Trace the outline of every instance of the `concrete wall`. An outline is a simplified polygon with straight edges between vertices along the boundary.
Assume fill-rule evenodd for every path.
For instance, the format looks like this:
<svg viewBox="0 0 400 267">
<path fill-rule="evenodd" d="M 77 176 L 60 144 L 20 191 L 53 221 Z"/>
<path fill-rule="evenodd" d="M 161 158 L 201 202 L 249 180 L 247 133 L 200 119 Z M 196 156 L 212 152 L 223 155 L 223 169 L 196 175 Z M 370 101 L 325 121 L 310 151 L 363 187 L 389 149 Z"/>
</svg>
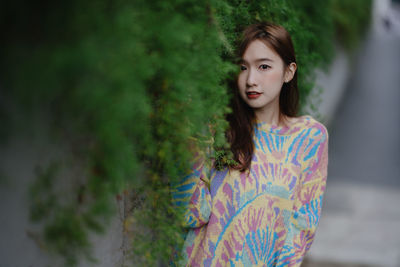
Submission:
<svg viewBox="0 0 400 267">
<path fill-rule="evenodd" d="M 10 136 L 0 144 L 0 210 L 2 215 L 0 219 L 0 267 L 27 267 L 62 266 L 61 261 L 48 254 L 38 238 L 38 232 L 41 226 L 29 222 L 29 204 L 28 190 L 35 177 L 35 170 L 37 166 L 45 166 L 54 159 L 64 159 L 68 154 L 66 146 L 53 142 L 48 130 L 47 121 L 44 116 L 38 116 L 31 121 L 25 121 L 18 111 L 13 111 L 12 103 L 5 102 L 6 98 L 0 94 L 0 104 L 6 106 L 12 116 L 12 120 L 18 122 L 13 126 L 17 128 L 14 135 Z M 100 261 L 94 265 L 83 261 L 80 266 L 99 266 L 103 267 L 122 266 L 124 258 L 122 248 L 125 242 L 123 232 L 124 205 L 123 201 L 115 202 L 115 208 L 119 211 L 113 219 L 106 234 L 101 236 L 91 235 L 94 246 L 94 256 Z M 62 173 L 62 187 L 73 183 L 73 174 L 75 170 L 70 169 L 68 173 Z"/>
<path fill-rule="evenodd" d="M 349 55 L 339 46 L 335 46 L 335 57 L 333 61 L 326 71 L 316 70 L 316 84 L 314 90 L 308 99 L 308 103 L 312 103 L 318 108 L 314 111 L 310 111 L 309 113 L 322 122 L 328 127 L 331 123 L 341 100 L 344 95 L 350 72 L 350 67 L 351 67 Z"/>
</svg>

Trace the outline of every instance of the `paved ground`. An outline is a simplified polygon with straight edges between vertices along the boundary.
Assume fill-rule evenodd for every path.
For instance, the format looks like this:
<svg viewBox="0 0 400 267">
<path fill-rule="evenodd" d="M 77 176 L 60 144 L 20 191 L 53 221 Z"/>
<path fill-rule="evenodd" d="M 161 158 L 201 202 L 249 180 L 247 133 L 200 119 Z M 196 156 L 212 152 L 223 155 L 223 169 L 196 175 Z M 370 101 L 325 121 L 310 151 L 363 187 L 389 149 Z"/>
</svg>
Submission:
<svg viewBox="0 0 400 267">
<path fill-rule="evenodd" d="M 329 130 L 330 142 L 328 184 L 322 216 L 316 238 L 309 254 L 308 261 L 303 264 L 304 267 L 320 266 L 325 267 L 343 266 L 350 267 L 372 266 L 400 267 L 400 36 L 387 32 L 379 33 L 372 31 L 356 59 L 353 69 L 354 73 L 347 88 L 346 94 Z"/>
</svg>

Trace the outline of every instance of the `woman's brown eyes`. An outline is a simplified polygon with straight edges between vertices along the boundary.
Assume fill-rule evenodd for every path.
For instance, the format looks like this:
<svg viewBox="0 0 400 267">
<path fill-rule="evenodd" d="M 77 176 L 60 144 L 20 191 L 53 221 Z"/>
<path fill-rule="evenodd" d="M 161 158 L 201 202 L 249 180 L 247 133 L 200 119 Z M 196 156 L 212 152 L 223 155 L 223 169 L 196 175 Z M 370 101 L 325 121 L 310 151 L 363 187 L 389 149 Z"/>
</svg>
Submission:
<svg viewBox="0 0 400 267">
<path fill-rule="evenodd" d="M 266 70 L 270 68 L 270 66 L 265 64 L 261 64 L 259 67 L 260 70 Z M 241 71 L 247 70 L 247 67 L 243 65 L 241 65 L 240 68 Z"/>
<path fill-rule="evenodd" d="M 265 64 L 263 64 L 259 66 L 260 69 L 265 70 L 269 68 L 270 68 L 270 66 Z"/>
</svg>

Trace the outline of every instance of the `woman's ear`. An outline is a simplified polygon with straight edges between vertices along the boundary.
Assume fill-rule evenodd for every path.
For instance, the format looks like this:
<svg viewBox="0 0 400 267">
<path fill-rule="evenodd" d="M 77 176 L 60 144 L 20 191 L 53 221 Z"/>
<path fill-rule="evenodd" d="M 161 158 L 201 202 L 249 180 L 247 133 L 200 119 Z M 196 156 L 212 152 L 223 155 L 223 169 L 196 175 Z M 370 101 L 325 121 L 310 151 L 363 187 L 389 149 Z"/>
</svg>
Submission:
<svg viewBox="0 0 400 267">
<path fill-rule="evenodd" d="M 296 63 L 292 62 L 287 66 L 287 67 L 285 71 L 284 80 L 285 83 L 287 83 L 291 81 L 292 80 L 297 69 L 297 67 Z"/>
</svg>

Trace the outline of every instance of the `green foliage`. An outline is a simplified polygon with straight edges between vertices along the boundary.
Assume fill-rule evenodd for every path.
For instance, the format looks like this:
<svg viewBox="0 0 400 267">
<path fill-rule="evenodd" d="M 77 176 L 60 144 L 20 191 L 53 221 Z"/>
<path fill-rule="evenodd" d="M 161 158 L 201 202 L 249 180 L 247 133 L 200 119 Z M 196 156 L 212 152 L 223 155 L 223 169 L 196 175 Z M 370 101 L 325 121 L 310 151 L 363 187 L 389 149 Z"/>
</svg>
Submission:
<svg viewBox="0 0 400 267">
<path fill-rule="evenodd" d="M 350 1 L 342 0 L 332 0 L 332 15 L 335 26 L 335 33 L 340 42 L 348 49 L 354 49 L 358 44 L 360 40 L 360 34 L 364 34 L 368 27 L 367 27 L 370 23 L 371 16 L 372 0 L 354 0 Z"/>
<path fill-rule="evenodd" d="M 44 224 L 42 237 L 48 250 L 64 256 L 67 265 L 75 266 L 82 255 L 92 261 L 88 233 L 104 231 L 113 213 L 113 200 L 123 192 L 131 191 L 137 201 L 133 210 L 126 218 L 126 227 L 130 229 L 133 246 L 133 257 L 137 266 L 152 266 L 168 260 L 174 249 L 182 244 L 182 229 L 176 219 L 182 212 L 172 208 L 169 185 L 178 181 L 187 170 L 190 157 L 189 147 L 194 137 L 199 146 L 205 148 L 213 138 L 216 147 L 226 147 L 224 132 L 227 126 L 224 116 L 229 112 L 228 105 L 230 94 L 226 79 L 235 75 L 236 67 L 231 60 L 238 35 L 244 26 L 259 20 L 268 20 L 284 25 L 292 35 L 298 59 L 302 104 L 313 87 L 313 69 L 327 64 L 332 57 L 334 33 L 338 32 L 345 42 L 353 42 L 360 34 L 362 22 L 346 31 L 348 25 L 353 24 L 352 10 L 368 5 L 361 1 L 353 1 L 349 10 L 345 0 L 316 1 L 296 0 L 241 1 L 237 0 L 211 1 L 182 0 L 176 1 L 154 0 L 104 1 L 71 1 L 60 3 L 19 1 L 1 5 L 2 28 L 6 34 L 2 49 L 1 79 L 9 97 L 29 114 L 37 110 L 48 112 L 55 139 L 69 144 L 71 155 L 67 164 L 52 164 L 37 173 L 36 179 L 31 188 L 31 219 Z M 81 165 L 79 175 L 70 180 L 72 184 L 63 195 L 57 185 L 63 182 L 59 174 L 76 164 Z M 214 156 L 221 163 L 229 161 L 229 156 L 217 149 Z M 360 12 L 361 21 L 368 21 L 367 11 Z"/>
</svg>

